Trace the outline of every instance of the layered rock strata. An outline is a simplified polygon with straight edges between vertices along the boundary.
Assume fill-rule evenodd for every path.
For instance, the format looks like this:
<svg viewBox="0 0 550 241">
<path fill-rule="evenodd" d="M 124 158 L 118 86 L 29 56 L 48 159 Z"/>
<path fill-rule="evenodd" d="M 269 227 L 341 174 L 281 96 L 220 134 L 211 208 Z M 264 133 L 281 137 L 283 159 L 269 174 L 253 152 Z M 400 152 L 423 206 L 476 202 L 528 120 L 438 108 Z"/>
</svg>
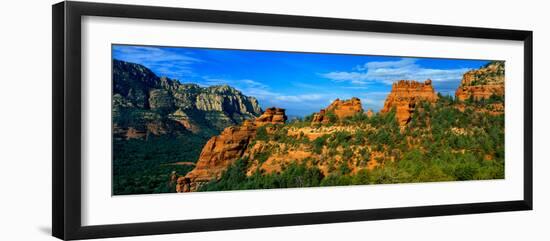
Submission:
<svg viewBox="0 0 550 241">
<path fill-rule="evenodd" d="M 325 124 L 330 122 L 330 118 L 327 113 L 335 114 L 334 115 L 339 121 L 345 118 L 350 117 L 358 113 L 362 113 L 363 110 L 360 99 L 355 97 L 350 98 L 352 99 L 346 100 L 335 99 L 327 108 L 319 110 L 321 111 L 314 114 L 312 120 L 312 124 Z"/>
<path fill-rule="evenodd" d="M 285 114 L 285 109 L 272 107 L 271 108 L 267 108 L 263 114 L 257 118 L 256 118 L 254 122 L 256 125 L 273 124 L 283 124 L 286 122 L 287 118 Z"/>
<path fill-rule="evenodd" d="M 268 124 L 284 124 L 287 118 L 284 108 L 269 108 L 259 117 L 253 121 L 249 120 L 245 120 L 242 125 L 227 127 L 220 135 L 212 137 L 203 148 L 194 169 L 183 177 L 178 178 L 178 186 L 175 191 L 179 192 L 197 191 L 200 185 L 220 177 L 225 170 L 237 160 L 242 157 L 250 142 L 255 138 L 258 127 Z"/>
<path fill-rule="evenodd" d="M 505 78 L 504 61 L 492 61 L 484 67 L 476 70 L 469 71 L 464 74 L 459 87 L 455 92 L 455 98 L 461 101 L 471 99 L 475 100 L 488 99 L 492 96 L 504 96 L 504 82 Z"/>
<path fill-rule="evenodd" d="M 421 101 L 427 101 L 432 103 L 436 102 L 438 98 L 432 85 L 432 81 L 429 79 L 422 83 L 412 80 L 400 80 L 392 85 L 392 89 L 385 101 L 384 106 L 379 113 L 389 113 L 394 107 L 396 111 L 396 118 L 400 126 L 404 126 L 411 120 L 411 116 L 417 104 Z"/>
<path fill-rule="evenodd" d="M 222 85 L 203 87 L 196 84 L 184 84 L 179 81 L 165 77 L 159 77 L 149 69 L 142 65 L 117 60 L 113 60 L 113 95 L 112 99 L 114 138 L 119 139 L 127 139 L 146 138 L 150 135 L 186 133 L 185 130 L 196 134 L 203 133 L 218 133 L 226 127 L 240 124 L 246 119 L 252 119 L 259 116 L 262 112 L 257 100 L 253 97 L 245 96 L 239 91 L 227 85 Z"/>
</svg>

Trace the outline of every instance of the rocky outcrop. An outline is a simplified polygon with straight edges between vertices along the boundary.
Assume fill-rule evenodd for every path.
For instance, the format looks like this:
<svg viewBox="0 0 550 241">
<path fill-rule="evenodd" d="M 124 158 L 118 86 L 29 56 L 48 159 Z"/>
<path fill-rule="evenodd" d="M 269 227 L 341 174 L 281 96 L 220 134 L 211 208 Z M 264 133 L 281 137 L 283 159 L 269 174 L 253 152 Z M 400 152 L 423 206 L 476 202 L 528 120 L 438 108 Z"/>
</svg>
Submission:
<svg viewBox="0 0 550 241">
<path fill-rule="evenodd" d="M 334 112 L 336 116 L 340 119 L 347 118 L 345 117 L 350 117 L 358 113 L 363 112 L 363 110 L 360 99 L 355 97 L 353 97 L 349 100 L 343 100 L 337 99 L 330 104 L 326 109 L 326 110 Z"/>
<path fill-rule="evenodd" d="M 204 87 L 194 84 L 183 84 L 179 81 L 164 77 L 159 77 L 150 70 L 144 66 L 117 60 L 113 60 L 113 106 L 114 138 L 123 139 L 145 138 L 150 134 L 176 134 L 186 130 L 196 134 L 205 133 L 218 133 L 228 126 L 241 124 L 245 119 L 253 119 L 261 114 L 261 109 L 256 99 L 244 95 L 239 91 L 227 85 Z"/>
<path fill-rule="evenodd" d="M 321 109 L 320 112 L 316 113 L 313 114 L 312 123 L 312 124 L 319 123 L 328 123 L 330 118 L 326 117 L 326 113 L 325 109 Z"/>
<path fill-rule="evenodd" d="M 190 192 L 190 179 L 182 176 L 182 177 L 177 178 L 175 189 L 177 190 L 175 191 L 179 193 L 184 192 Z"/>
<path fill-rule="evenodd" d="M 329 113 L 334 115 L 339 121 L 345 118 L 350 117 L 358 113 L 362 113 L 363 110 L 360 99 L 355 97 L 350 98 L 352 99 L 346 100 L 335 99 L 327 108 L 319 110 L 321 111 L 314 114 L 312 120 L 312 124 L 316 124 L 321 123 L 325 124 L 331 122 L 330 118 Z"/>
<path fill-rule="evenodd" d="M 464 86 L 460 87 L 456 90 L 455 95 L 457 99 L 463 101 L 467 100 L 471 98 L 475 100 L 488 99 L 493 95 L 498 96 L 504 96 L 504 85 L 480 85 L 478 86 Z"/>
<path fill-rule="evenodd" d="M 144 66 L 117 60 L 113 60 L 113 95 L 118 95 L 122 98 L 124 98 L 124 102 L 129 106 L 141 108 L 149 108 L 149 92 L 154 89 L 159 87 L 159 83 L 160 79 L 150 70 Z M 117 105 L 117 102 L 113 103 Z"/>
<path fill-rule="evenodd" d="M 400 126 L 404 126 L 410 121 L 412 113 L 417 103 L 421 101 L 427 101 L 432 103 L 436 102 L 438 98 L 433 88 L 431 80 L 429 79 L 422 83 L 412 80 L 400 80 L 392 85 L 392 89 L 385 101 L 384 106 L 379 113 L 389 113 L 394 107 L 396 111 L 396 118 Z"/>
<path fill-rule="evenodd" d="M 251 141 L 255 138 L 257 129 L 259 127 L 266 124 L 284 124 L 287 118 L 284 109 L 272 107 L 267 109 L 262 115 L 253 121 L 249 120 L 245 120 L 242 125 L 227 127 L 220 135 L 212 137 L 203 148 L 194 169 L 183 177 L 178 178 L 178 185 L 176 189 L 177 192 L 185 192 L 197 190 L 201 184 L 211 181 L 220 177 L 225 170 L 237 160 L 242 157 Z"/>
<path fill-rule="evenodd" d="M 165 90 L 159 89 L 154 89 L 149 92 L 149 96 L 148 100 L 150 109 L 153 110 L 170 110 L 174 108 L 173 98 L 169 92 Z"/>
<path fill-rule="evenodd" d="M 367 109 L 369 110 L 365 113 L 368 118 L 372 117 L 374 114 L 373 110 L 371 109 Z"/>
<path fill-rule="evenodd" d="M 287 117 L 285 114 L 285 109 L 272 107 L 271 108 L 267 108 L 263 114 L 260 117 L 256 118 L 254 122 L 258 125 L 271 124 L 283 124 L 287 121 Z"/>
<path fill-rule="evenodd" d="M 190 131 L 195 134 L 200 132 L 201 128 L 199 124 L 194 121 L 191 117 L 182 110 L 178 108 L 175 112 L 168 115 L 168 118 L 177 122 L 182 125 L 185 129 Z"/>
<path fill-rule="evenodd" d="M 504 96 L 504 77 L 505 79 L 504 61 L 493 61 L 480 69 L 468 71 L 464 74 L 460 85 L 455 92 L 455 97 L 459 100 L 463 101 L 471 98 L 475 100 L 487 99 L 494 95 L 497 96 Z"/>
<path fill-rule="evenodd" d="M 195 109 L 203 111 L 219 111 L 229 113 L 240 113 L 251 116 L 255 116 L 261 113 L 261 110 L 256 99 L 253 97 L 244 96 L 241 92 L 227 85 L 223 85 L 219 86 L 212 86 L 204 88 L 200 88 L 196 95 L 190 95 L 186 98 L 194 98 Z"/>
</svg>

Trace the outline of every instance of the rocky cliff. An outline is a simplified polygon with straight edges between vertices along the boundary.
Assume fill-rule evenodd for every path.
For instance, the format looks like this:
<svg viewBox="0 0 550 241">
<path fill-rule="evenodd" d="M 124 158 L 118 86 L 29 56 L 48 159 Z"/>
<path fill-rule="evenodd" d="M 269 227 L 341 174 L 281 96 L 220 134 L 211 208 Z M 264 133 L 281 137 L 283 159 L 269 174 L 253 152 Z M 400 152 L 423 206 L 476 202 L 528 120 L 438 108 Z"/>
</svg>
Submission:
<svg viewBox="0 0 550 241">
<path fill-rule="evenodd" d="M 354 97 L 348 100 L 343 100 L 337 99 L 332 102 L 327 108 L 319 110 L 321 111 L 314 114 L 312 120 L 312 124 L 325 123 L 323 124 L 329 123 L 331 118 L 330 115 L 333 115 L 339 120 L 355 115 L 355 114 L 363 112 L 363 110 L 360 99 Z"/>
<path fill-rule="evenodd" d="M 272 107 L 268 109 L 259 117 L 254 120 L 245 120 L 242 125 L 227 127 L 220 135 L 212 137 L 203 148 L 199 158 L 194 169 L 183 177 L 179 177 L 176 192 L 183 192 L 194 191 L 198 189 L 200 185 L 205 183 L 213 179 L 219 178 L 222 173 L 239 158 L 243 157 L 247 148 L 252 140 L 255 138 L 258 127 L 270 124 L 284 124 L 287 118 L 284 109 Z"/>
<path fill-rule="evenodd" d="M 265 112 L 259 117 L 255 119 L 254 123 L 257 125 L 274 124 L 283 124 L 287 121 L 287 117 L 285 113 L 285 109 L 272 107 L 273 108 L 267 108 Z"/>
<path fill-rule="evenodd" d="M 226 85 L 219 86 L 201 87 L 195 84 L 183 84 L 178 81 L 164 77 L 159 77 L 147 68 L 141 65 L 117 60 L 113 60 L 113 109 L 114 137 L 120 139 L 145 138 L 150 135 L 160 135 L 170 133 L 176 133 L 189 131 L 193 133 L 209 135 L 217 133 L 226 127 L 242 123 L 246 119 L 256 118 L 261 112 L 257 99 L 243 95 L 240 91 Z"/>
<path fill-rule="evenodd" d="M 219 178 L 223 171 L 225 170 L 235 161 L 242 156 L 251 139 L 253 139 L 256 133 L 256 125 L 251 121 L 247 120 L 240 126 L 235 126 L 227 127 L 220 135 L 212 137 L 203 148 L 195 167 L 191 172 L 187 173 L 183 180 L 187 179 L 188 181 L 182 184 L 188 184 L 191 188 L 180 188 L 180 190 L 196 190 L 201 183 L 204 183 L 216 178 Z"/>
<path fill-rule="evenodd" d="M 485 66 L 479 69 L 469 71 L 464 74 L 460 85 L 455 93 L 456 99 L 463 101 L 472 98 L 475 100 L 487 99 L 494 95 L 497 96 L 504 96 L 504 77 L 505 79 L 504 61 L 492 61 Z"/>
<path fill-rule="evenodd" d="M 421 101 L 436 102 L 438 98 L 433 88 L 431 80 L 429 79 L 422 83 L 412 80 L 401 80 L 393 84 L 391 92 L 386 99 L 383 107 L 380 112 L 383 113 L 389 113 L 394 107 L 396 110 L 396 119 L 401 126 L 405 125 L 410 121 L 412 113 L 417 103 Z"/>
</svg>

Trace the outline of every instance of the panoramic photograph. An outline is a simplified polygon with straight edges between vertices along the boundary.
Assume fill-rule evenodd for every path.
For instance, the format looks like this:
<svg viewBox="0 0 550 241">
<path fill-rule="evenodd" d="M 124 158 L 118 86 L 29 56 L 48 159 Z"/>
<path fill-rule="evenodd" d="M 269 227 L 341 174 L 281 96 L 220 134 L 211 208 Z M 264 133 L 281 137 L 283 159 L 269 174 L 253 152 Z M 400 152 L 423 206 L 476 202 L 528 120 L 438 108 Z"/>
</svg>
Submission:
<svg viewBox="0 0 550 241">
<path fill-rule="evenodd" d="M 122 195 L 292 188 L 485 180 L 504 179 L 505 62 L 498 60 L 480 60 L 275 51 L 129 45 L 113 44 L 112 50 L 112 195 Z"/>
</svg>

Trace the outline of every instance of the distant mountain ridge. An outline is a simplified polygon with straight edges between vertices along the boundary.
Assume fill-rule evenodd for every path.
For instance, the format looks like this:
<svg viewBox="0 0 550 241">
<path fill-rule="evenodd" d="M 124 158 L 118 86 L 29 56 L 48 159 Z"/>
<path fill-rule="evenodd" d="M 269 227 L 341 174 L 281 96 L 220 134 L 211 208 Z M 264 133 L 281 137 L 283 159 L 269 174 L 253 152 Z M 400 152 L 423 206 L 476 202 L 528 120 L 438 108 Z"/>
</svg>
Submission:
<svg viewBox="0 0 550 241">
<path fill-rule="evenodd" d="M 142 65 L 114 59 L 113 64 L 113 126 L 115 138 L 123 139 L 146 138 L 151 134 L 157 135 L 186 133 L 190 132 L 207 136 L 218 133 L 226 127 L 242 123 L 246 119 L 258 117 L 262 112 L 257 100 L 253 97 L 245 96 L 239 91 L 227 85 L 204 87 L 194 84 L 183 84 L 176 80 L 165 77 L 159 77 L 149 69 Z"/>
</svg>

